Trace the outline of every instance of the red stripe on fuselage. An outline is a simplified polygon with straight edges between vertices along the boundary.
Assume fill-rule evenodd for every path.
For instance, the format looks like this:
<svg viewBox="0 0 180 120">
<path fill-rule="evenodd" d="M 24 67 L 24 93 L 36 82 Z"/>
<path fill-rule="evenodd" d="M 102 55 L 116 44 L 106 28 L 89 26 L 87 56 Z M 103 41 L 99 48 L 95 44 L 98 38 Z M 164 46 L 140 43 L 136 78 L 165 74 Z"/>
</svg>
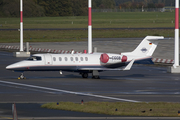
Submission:
<svg viewBox="0 0 180 120">
<path fill-rule="evenodd" d="M 30 65 L 28 66 L 14 67 L 11 69 L 25 68 L 38 67 L 70 67 L 68 66 L 73 67 L 77 67 L 80 66 L 78 67 L 85 66 L 83 67 L 87 66 L 98 67 L 102 65 Z"/>
</svg>

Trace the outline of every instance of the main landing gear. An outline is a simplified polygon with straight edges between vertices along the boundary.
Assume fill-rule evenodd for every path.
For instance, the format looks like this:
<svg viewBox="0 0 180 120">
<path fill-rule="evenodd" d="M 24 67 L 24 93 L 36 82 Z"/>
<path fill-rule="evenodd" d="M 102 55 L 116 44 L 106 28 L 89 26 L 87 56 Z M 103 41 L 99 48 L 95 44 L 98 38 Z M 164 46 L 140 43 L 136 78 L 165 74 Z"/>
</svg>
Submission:
<svg viewBox="0 0 180 120">
<path fill-rule="evenodd" d="M 21 75 L 17 78 L 20 79 L 26 79 L 26 78 L 23 74 L 22 72 Z"/>
<path fill-rule="evenodd" d="M 100 77 L 98 76 L 92 76 L 92 79 L 100 79 Z"/>
<path fill-rule="evenodd" d="M 82 78 L 88 78 L 88 73 L 80 73 L 82 76 Z"/>
<path fill-rule="evenodd" d="M 95 79 L 100 79 L 99 74 L 100 73 L 96 70 L 95 69 L 92 73 L 92 78 Z"/>
<path fill-rule="evenodd" d="M 92 71 L 92 79 L 100 79 L 99 74 L 99 72 L 97 71 Z M 82 78 L 88 78 L 88 73 L 80 73 L 82 76 Z"/>
</svg>

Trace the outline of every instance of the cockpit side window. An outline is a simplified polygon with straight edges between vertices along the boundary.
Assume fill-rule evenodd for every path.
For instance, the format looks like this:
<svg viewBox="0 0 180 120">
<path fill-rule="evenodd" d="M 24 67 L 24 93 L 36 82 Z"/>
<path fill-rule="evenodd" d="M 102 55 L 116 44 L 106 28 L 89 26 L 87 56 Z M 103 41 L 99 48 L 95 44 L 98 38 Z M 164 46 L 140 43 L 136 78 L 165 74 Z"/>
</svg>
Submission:
<svg viewBox="0 0 180 120">
<path fill-rule="evenodd" d="M 41 61 L 43 59 L 39 56 L 32 56 L 27 59 L 29 61 Z"/>
</svg>

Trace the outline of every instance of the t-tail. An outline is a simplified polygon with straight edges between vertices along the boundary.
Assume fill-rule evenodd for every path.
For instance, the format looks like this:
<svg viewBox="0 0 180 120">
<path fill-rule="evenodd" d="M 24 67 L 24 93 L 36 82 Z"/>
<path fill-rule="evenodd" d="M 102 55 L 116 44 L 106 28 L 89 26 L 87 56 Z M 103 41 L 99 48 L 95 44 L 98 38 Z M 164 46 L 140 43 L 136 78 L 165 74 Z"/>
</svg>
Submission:
<svg viewBox="0 0 180 120">
<path fill-rule="evenodd" d="M 159 40 L 161 40 L 165 38 L 162 36 L 146 36 L 142 41 L 137 47 L 134 51 L 125 53 L 123 53 L 121 54 L 128 55 L 129 55 L 141 57 L 145 57 L 152 56 L 159 42 Z"/>
</svg>

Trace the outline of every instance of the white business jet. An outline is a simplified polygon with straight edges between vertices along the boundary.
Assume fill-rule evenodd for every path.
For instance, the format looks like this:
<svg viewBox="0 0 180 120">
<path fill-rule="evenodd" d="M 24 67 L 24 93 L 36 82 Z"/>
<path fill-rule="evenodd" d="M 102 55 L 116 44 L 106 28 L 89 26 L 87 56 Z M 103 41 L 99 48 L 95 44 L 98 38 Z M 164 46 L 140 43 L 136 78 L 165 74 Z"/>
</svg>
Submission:
<svg viewBox="0 0 180 120">
<path fill-rule="evenodd" d="M 105 71 L 116 70 L 130 70 L 134 62 L 136 63 L 140 63 L 144 61 L 151 61 L 152 54 L 153 54 L 157 46 L 160 39 L 164 39 L 164 37 L 160 36 L 146 36 L 133 52 L 125 52 L 120 54 L 104 53 L 93 53 L 89 54 L 83 53 L 74 54 L 73 50 L 70 54 L 35 54 L 31 56 L 31 57 L 27 59 L 10 65 L 5 68 L 8 70 L 10 70 L 18 72 L 22 72 L 22 74 L 17 78 L 20 79 L 25 79 L 24 75 L 23 74 L 24 71 L 60 71 L 60 74 L 62 74 L 62 71 L 66 71 L 77 72 L 81 74 L 83 78 L 88 78 L 88 73 L 92 73 L 92 78 L 98 79 L 99 77 L 99 72 Z"/>
</svg>

